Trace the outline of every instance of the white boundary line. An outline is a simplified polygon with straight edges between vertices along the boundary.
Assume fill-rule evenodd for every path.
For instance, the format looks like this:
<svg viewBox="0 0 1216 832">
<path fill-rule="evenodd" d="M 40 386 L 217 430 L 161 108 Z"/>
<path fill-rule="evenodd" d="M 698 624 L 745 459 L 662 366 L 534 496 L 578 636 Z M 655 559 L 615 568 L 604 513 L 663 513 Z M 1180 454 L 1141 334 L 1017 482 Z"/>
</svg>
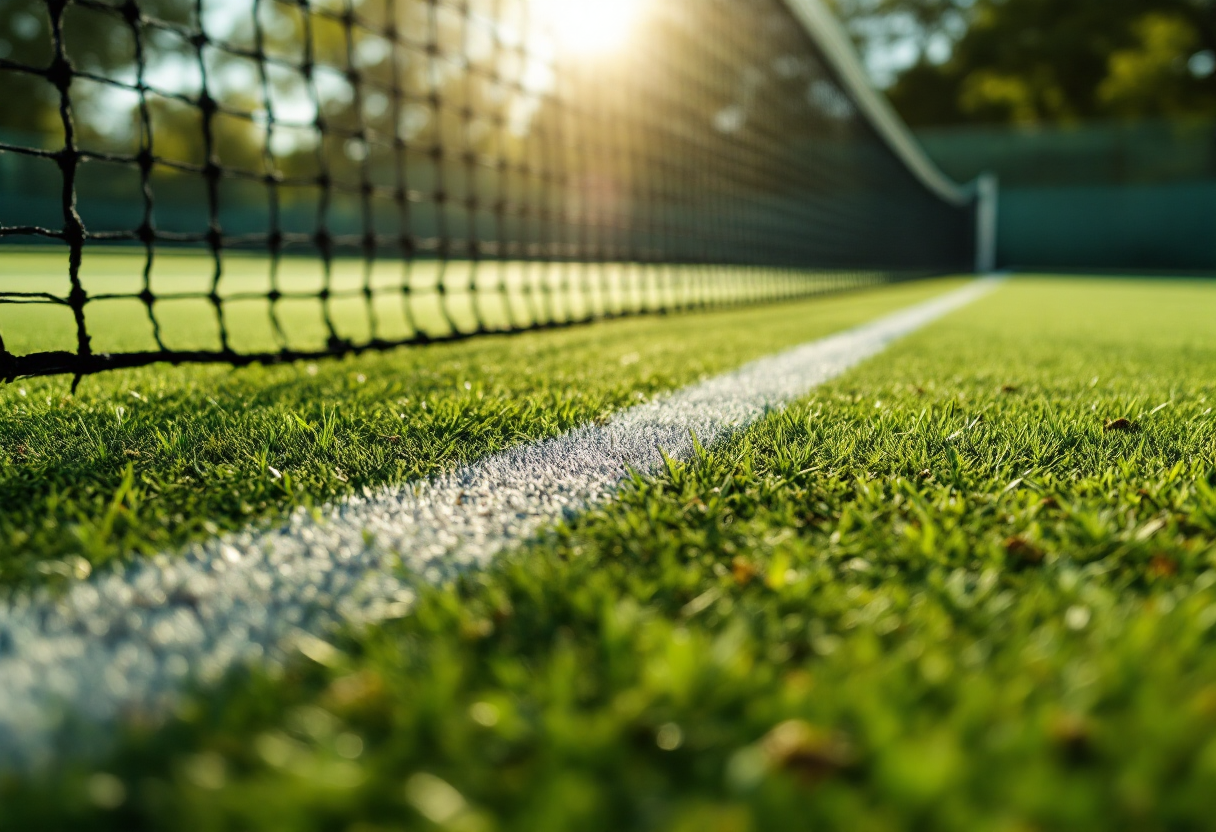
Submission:
<svg viewBox="0 0 1216 832">
<path fill-rule="evenodd" d="M 989 292 L 997 281 L 987 278 L 871 323 L 801 346 L 618 413 L 603 425 L 588 425 L 561 436 L 504 451 L 434 481 L 391 489 L 329 507 L 320 521 L 301 511 L 273 530 L 246 532 L 190 547 L 184 555 L 155 557 L 74 585 L 59 596 L 43 589 L 0 605 L 0 766 L 34 768 L 53 760 L 52 740 L 66 715 L 75 725 L 98 729 L 76 732 L 74 753 L 89 753 L 86 733 L 105 743 L 106 727 L 122 714 L 162 712 L 190 679 L 209 684 L 240 663 L 277 663 L 295 649 L 325 649 L 317 637 L 344 623 L 373 622 L 407 614 L 414 599 L 413 581 L 436 581 L 488 563 L 501 550 L 527 542 L 540 530 L 610 498 L 631 469 L 656 473 L 663 464 L 662 454 L 687 459 L 692 453 L 691 432 L 707 447 L 801 397 L 907 335 Z"/>
</svg>

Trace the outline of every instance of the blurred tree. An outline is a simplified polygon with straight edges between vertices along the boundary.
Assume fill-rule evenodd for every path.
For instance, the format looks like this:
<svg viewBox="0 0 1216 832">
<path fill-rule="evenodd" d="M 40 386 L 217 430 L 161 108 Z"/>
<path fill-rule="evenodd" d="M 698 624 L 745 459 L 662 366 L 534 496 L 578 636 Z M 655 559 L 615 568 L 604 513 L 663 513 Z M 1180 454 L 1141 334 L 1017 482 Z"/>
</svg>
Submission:
<svg viewBox="0 0 1216 832">
<path fill-rule="evenodd" d="M 0 83 L 11 106 L 0 107 L 0 130 L 17 134 L 30 140 L 42 137 L 48 147 L 56 147 L 62 142 L 62 125 L 59 110 L 59 92 L 48 79 L 24 70 L 45 70 L 55 58 L 51 21 L 46 0 L 4 0 L 0 5 Z M 76 71 L 132 84 L 135 79 L 135 45 L 132 27 L 118 14 L 102 12 L 85 6 L 69 5 L 62 11 L 61 22 L 64 53 Z M 76 126 L 84 137 L 97 137 L 123 129 L 130 130 L 130 118 L 115 115 L 130 106 L 130 102 L 109 100 L 99 93 L 101 86 L 79 78 L 73 82 L 72 97 L 79 110 Z M 145 0 L 140 6 L 145 12 L 171 24 L 184 24 L 190 20 L 191 6 L 178 0 Z M 188 51 L 186 42 L 159 37 L 158 52 L 184 58 Z"/>
<path fill-rule="evenodd" d="M 1062 123 L 1105 118 L 1142 118 L 1216 114 L 1216 0 L 834 0 L 835 6 L 873 65 L 887 70 L 888 93 L 897 110 L 913 125 L 965 123 Z M 903 58 L 902 67 L 888 68 L 881 59 L 885 54 Z"/>
</svg>

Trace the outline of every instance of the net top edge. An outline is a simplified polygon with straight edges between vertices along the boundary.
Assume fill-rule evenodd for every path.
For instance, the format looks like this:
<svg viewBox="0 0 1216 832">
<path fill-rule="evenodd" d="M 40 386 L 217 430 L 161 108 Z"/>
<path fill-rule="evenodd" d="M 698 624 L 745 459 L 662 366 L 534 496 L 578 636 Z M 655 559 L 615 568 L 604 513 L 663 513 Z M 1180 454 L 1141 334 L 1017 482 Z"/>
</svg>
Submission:
<svg viewBox="0 0 1216 832">
<path fill-rule="evenodd" d="M 937 167 L 921 147 L 905 124 L 884 96 L 873 87 L 844 29 L 821 0 L 783 0 L 788 7 L 829 61 L 863 112 L 883 139 L 925 186 L 949 203 L 962 206 L 972 202 L 974 189 L 955 182 Z"/>
</svg>

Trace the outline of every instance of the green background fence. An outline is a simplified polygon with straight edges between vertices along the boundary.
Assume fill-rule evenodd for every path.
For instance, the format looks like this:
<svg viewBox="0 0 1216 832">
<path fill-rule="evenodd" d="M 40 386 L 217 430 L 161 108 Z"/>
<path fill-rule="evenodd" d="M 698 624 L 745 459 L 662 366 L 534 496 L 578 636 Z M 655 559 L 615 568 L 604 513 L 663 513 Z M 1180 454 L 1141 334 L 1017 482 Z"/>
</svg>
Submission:
<svg viewBox="0 0 1216 832">
<path fill-rule="evenodd" d="M 969 181 L 983 171 L 996 172 L 1001 182 L 997 260 L 1000 268 L 1216 272 L 1216 119 L 1195 121 L 1089 125 L 1067 128 L 950 128 L 919 131 L 918 136 L 933 159 L 957 181 Z M 51 162 L 35 162 L 0 153 L 0 220 L 55 224 L 60 220 L 57 190 L 58 171 Z M 94 188 L 88 176 L 82 181 L 81 208 L 88 221 L 98 215 L 110 222 L 137 223 L 140 205 L 132 187 L 122 187 L 101 177 Z M 167 198 L 157 207 L 162 226 L 190 228 L 205 226 L 200 200 L 186 187 L 179 199 Z M 225 224 L 251 230 L 259 226 L 260 214 L 244 211 L 240 201 L 226 205 Z M 284 205 L 284 221 L 288 226 L 311 227 L 314 212 L 302 205 Z M 337 226 L 358 215 L 334 217 Z M 426 216 L 419 215 L 415 221 L 426 226 Z"/>
<path fill-rule="evenodd" d="M 1216 119 L 1206 120 L 1089 125 L 1059 128 L 951 128 L 919 131 L 918 136 L 933 159 L 952 177 L 966 182 L 985 170 L 996 173 L 1001 181 L 997 260 L 1000 268 L 1047 269 L 1059 268 L 1158 271 L 1216 272 Z"/>
</svg>

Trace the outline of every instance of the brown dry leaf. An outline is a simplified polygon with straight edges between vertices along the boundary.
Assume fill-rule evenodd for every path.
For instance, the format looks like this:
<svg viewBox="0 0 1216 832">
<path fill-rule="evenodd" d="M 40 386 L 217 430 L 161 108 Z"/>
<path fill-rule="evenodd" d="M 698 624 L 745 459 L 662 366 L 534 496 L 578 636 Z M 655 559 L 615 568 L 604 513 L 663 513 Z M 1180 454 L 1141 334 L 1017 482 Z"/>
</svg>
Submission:
<svg viewBox="0 0 1216 832">
<path fill-rule="evenodd" d="M 801 669 L 788 672 L 784 679 L 785 685 L 789 688 L 801 694 L 805 694 L 812 690 L 814 686 L 814 677 L 807 671 Z"/>
<path fill-rule="evenodd" d="M 340 714 L 374 707 L 387 697 L 383 678 L 376 672 L 365 670 L 338 678 L 327 688 L 322 697 L 322 704 L 328 709 Z"/>
<path fill-rule="evenodd" d="M 686 512 L 694 509 L 703 514 L 707 512 L 707 507 L 700 497 L 694 497 L 691 501 L 684 506 L 683 510 Z"/>
<path fill-rule="evenodd" d="M 1068 762 L 1078 765 L 1089 760 L 1093 752 L 1093 742 L 1092 729 L 1089 723 L 1084 717 L 1073 714 L 1061 714 L 1053 720 L 1049 729 L 1051 738 Z"/>
<path fill-rule="evenodd" d="M 748 560 L 741 556 L 736 556 L 732 561 L 732 567 L 731 569 L 734 579 L 739 586 L 746 586 L 758 575 L 758 571 Z"/>
<path fill-rule="evenodd" d="M 1011 536 L 1005 542 L 1004 547 L 1007 555 L 1014 564 L 1022 566 L 1038 566 L 1045 560 L 1043 551 L 1026 539 L 1018 536 Z"/>
<path fill-rule="evenodd" d="M 1192 700 L 1190 704 L 1192 710 L 1200 716 L 1208 718 L 1216 714 L 1216 685 L 1208 685 L 1201 690 Z"/>
<path fill-rule="evenodd" d="M 460 635 L 467 641 L 479 641 L 492 635 L 495 629 L 495 625 L 491 620 L 479 618 L 462 622 L 460 626 Z"/>
<path fill-rule="evenodd" d="M 1126 418 L 1118 418 L 1120 419 L 1106 421 L 1103 428 L 1103 432 L 1134 432 L 1139 429 L 1137 424 Z"/>
<path fill-rule="evenodd" d="M 1148 566 L 1148 574 L 1153 577 L 1160 578 L 1173 577 L 1179 572 L 1179 564 L 1175 559 L 1167 555 L 1159 553 L 1153 556 Z"/>
<path fill-rule="evenodd" d="M 848 769 L 857 763 L 857 754 L 848 738 L 839 732 L 829 731 L 802 720 L 789 720 L 774 727 L 761 741 L 761 748 L 770 767 L 794 773 L 810 783 L 815 783 Z"/>
</svg>

